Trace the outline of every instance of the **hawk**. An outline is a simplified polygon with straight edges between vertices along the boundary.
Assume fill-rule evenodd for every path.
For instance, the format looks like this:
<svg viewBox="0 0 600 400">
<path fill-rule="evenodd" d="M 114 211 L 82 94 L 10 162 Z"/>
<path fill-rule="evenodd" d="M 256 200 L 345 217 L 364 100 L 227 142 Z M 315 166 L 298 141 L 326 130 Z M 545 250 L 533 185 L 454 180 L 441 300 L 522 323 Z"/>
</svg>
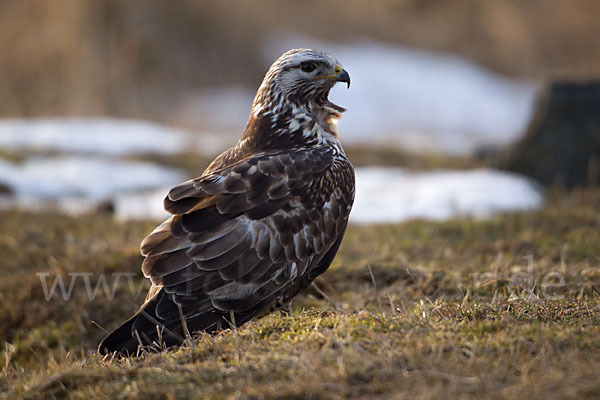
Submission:
<svg viewBox="0 0 600 400">
<path fill-rule="evenodd" d="M 350 77 L 333 56 L 321 51 L 306 49 L 295 49 L 284 53 L 271 66 L 256 94 L 245 130 L 236 145 L 218 156 L 199 177 L 180 184 L 171 189 L 164 201 L 164 208 L 173 215 L 142 240 L 141 252 L 144 257 L 142 272 L 153 283 L 145 302 L 137 313 L 107 336 L 99 345 L 100 354 L 114 353 L 135 354 L 140 346 L 172 346 L 180 343 L 192 332 L 214 332 L 222 328 L 239 326 L 252 319 L 288 306 L 292 299 L 328 268 L 337 252 L 345 232 L 354 198 L 354 171 L 338 139 L 337 121 L 345 110 L 329 101 L 328 94 L 336 82 L 350 83 Z"/>
</svg>

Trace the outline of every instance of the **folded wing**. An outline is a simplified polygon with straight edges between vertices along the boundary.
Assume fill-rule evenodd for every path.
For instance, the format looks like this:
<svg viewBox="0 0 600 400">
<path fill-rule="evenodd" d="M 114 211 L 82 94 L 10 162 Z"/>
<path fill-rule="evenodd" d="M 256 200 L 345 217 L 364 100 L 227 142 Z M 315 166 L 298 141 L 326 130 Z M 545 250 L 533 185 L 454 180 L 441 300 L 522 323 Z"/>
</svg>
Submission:
<svg viewBox="0 0 600 400">
<path fill-rule="evenodd" d="M 258 314 L 269 311 L 270 305 L 287 302 L 329 266 L 345 229 L 354 194 L 354 175 L 350 163 L 337 158 L 332 147 L 324 146 L 293 151 L 258 155 L 174 187 L 165 199 L 165 209 L 173 215 L 143 240 L 141 249 L 145 259 L 142 266 L 143 273 L 152 280 L 154 288 L 143 308 L 150 318 L 134 318 L 127 330 L 144 330 L 148 340 L 152 340 L 152 331 L 158 325 L 181 333 L 181 318 L 185 318 L 191 330 L 214 330 L 223 322 L 227 325 L 233 315 L 238 326 Z"/>
</svg>

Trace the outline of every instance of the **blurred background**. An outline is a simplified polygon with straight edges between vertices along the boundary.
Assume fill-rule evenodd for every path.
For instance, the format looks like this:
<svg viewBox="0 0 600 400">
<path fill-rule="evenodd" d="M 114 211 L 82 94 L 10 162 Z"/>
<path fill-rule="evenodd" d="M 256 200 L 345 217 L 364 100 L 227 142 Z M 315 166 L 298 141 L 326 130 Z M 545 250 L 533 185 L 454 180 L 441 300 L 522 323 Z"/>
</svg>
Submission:
<svg viewBox="0 0 600 400">
<path fill-rule="evenodd" d="M 412 218 L 444 219 L 458 215 L 487 216 L 497 212 L 537 208 L 544 202 L 544 187 L 568 188 L 598 184 L 600 173 L 600 87 L 595 83 L 600 75 L 600 2 L 593 0 L 542 1 L 418 0 L 249 1 L 130 0 L 40 2 L 23 0 L 0 3 L 0 207 L 33 209 L 50 207 L 71 213 L 92 212 L 114 213 L 118 218 L 163 218 L 162 199 L 170 185 L 200 174 L 210 160 L 237 140 L 246 122 L 252 98 L 270 64 L 283 52 L 293 47 L 313 47 L 331 52 L 352 75 L 352 88 L 335 87 L 330 99 L 348 109 L 340 122 L 341 141 L 357 167 L 357 195 L 352 217 L 354 223 L 394 222 Z"/>
</svg>

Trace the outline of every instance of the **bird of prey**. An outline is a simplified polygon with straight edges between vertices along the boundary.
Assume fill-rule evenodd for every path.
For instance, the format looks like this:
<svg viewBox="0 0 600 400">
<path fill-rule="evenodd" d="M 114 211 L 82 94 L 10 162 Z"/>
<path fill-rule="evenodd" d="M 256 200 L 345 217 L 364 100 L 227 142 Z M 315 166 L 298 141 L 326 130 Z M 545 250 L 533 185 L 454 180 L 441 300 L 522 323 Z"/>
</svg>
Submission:
<svg viewBox="0 0 600 400">
<path fill-rule="evenodd" d="M 350 77 L 333 56 L 321 51 L 306 49 L 295 49 L 284 53 L 271 66 L 256 94 L 245 130 L 236 145 L 218 156 L 199 177 L 180 184 L 171 189 L 164 201 L 164 208 L 172 215 L 145 238 L 141 245 L 143 275 L 151 279 L 152 287 L 139 311 L 105 338 L 99 346 L 99 353 L 135 354 L 141 346 L 152 348 L 177 345 L 194 332 L 211 332 L 243 324 L 251 319 L 288 306 L 293 298 L 329 267 L 341 243 L 354 199 L 354 171 L 338 140 L 337 121 L 345 110 L 328 100 L 329 91 L 337 81 L 350 84 Z"/>
</svg>

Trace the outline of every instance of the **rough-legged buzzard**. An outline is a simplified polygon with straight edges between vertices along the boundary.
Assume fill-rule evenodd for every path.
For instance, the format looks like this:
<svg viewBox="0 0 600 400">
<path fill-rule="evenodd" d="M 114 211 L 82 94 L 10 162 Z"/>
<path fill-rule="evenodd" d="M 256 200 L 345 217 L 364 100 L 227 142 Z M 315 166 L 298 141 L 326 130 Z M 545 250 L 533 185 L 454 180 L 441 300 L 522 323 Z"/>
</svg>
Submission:
<svg viewBox="0 0 600 400">
<path fill-rule="evenodd" d="M 269 69 L 255 97 L 248 123 L 238 143 L 215 159 L 200 177 L 173 187 L 164 201 L 165 209 L 173 215 L 142 241 L 141 251 L 145 258 L 142 267 L 145 276 L 151 279 L 152 285 L 145 302 L 137 313 L 103 340 L 99 347 L 101 354 L 116 352 L 133 355 L 140 345 L 151 346 L 158 342 L 168 346 L 181 343 L 188 332 L 211 332 L 234 325 L 239 326 L 253 318 L 284 307 L 330 265 L 342 241 L 354 197 L 354 171 L 339 142 L 336 124 L 344 109 L 328 101 L 329 91 L 337 81 L 350 84 L 349 75 L 330 54 L 309 49 L 298 49 L 285 52 Z"/>
</svg>

